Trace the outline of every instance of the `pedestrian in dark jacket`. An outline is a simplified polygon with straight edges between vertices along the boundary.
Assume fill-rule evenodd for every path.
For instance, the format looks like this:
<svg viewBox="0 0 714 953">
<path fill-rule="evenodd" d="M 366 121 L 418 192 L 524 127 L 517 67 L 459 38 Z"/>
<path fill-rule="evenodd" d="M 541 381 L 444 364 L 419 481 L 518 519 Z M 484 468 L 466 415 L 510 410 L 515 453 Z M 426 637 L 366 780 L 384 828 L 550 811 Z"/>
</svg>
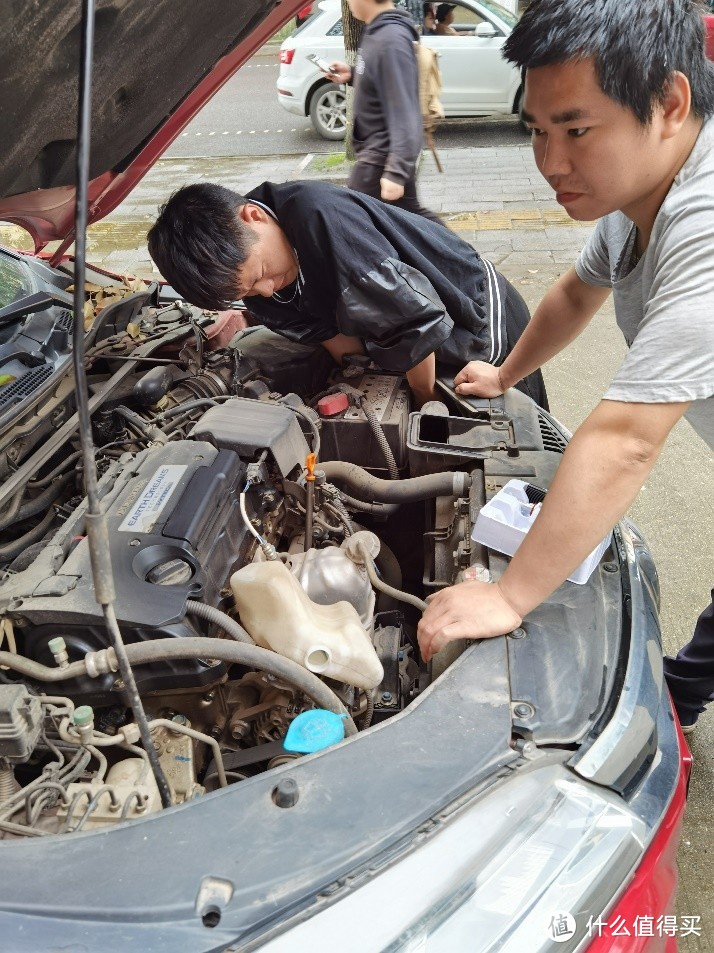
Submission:
<svg viewBox="0 0 714 953">
<path fill-rule="evenodd" d="M 265 183 L 244 196 L 218 185 L 204 183 L 187 186 L 171 196 L 148 235 L 149 250 L 161 273 L 187 301 L 206 309 L 223 309 L 239 298 L 266 327 L 298 343 L 321 343 L 338 363 L 346 353 L 364 352 L 383 369 L 404 372 L 419 404 L 434 398 L 436 373 L 452 376 L 469 360 L 480 359 L 499 366 L 518 340 L 530 317 L 522 297 L 490 263 L 450 230 L 365 195 L 321 182 L 293 182 L 284 184 Z M 548 406 L 540 372 L 526 379 L 521 388 L 543 406 Z"/>
<path fill-rule="evenodd" d="M 423 130 L 418 88 L 418 74 L 414 43 L 420 41 L 416 26 L 405 9 L 395 9 L 392 0 L 348 0 L 353 15 L 366 23 L 361 40 L 354 69 L 342 62 L 333 62 L 331 76 L 338 82 L 354 84 L 352 141 L 357 160 L 348 183 L 349 187 L 439 222 L 439 217 L 420 204 L 416 188 L 416 164 L 423 146 Z"/>
</svg>

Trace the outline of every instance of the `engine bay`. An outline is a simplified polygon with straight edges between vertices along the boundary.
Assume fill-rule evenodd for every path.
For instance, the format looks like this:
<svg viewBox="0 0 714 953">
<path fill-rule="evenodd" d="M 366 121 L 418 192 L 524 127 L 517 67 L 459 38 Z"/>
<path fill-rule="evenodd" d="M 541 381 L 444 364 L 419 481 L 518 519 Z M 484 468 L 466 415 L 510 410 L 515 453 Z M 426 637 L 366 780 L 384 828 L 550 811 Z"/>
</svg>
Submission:
<svg viewBox="0 0 714 953">
<path fill-rule="evenodd" d="M 478 509 L 515 476 L 547 488 L 566 441 L 531 400 L 515 391 L 493 401 L 462 401 L 442 382 L 443 399 L 415 410 L 405 380 L 355 356 L 338 369 L 322 349 L 292 344 L 255 325 L 242 309 L 218 314 L 200 311 L 147 286 L 103 307 L 87 332 L 86 360 L 97 468 L 116 598 L 116 615 L 174 805 L 241 781 L 318 749 L 286 746 L 292 723 L 307 712 L 329 712 L 348 736 L 404 711 L 465 648 L 461 643 L 426 666 L 419 655 L 415 627 L 428 594 L 465 578 L 497 578 L 506 561 L 470 539 Z M 147 816 L 162 806 L 94 589 L 74 397 L 66 362 L 56 359 L 44 373 L 42 389 L 14 398 L 0 434 L 0 836 L 5 839 L 92 830 Z M 59 340 L 51 315 L 67 324 L 67 310 L 56 302 L 45 312 L 44 338 Z M 51 273 L 57 298 L 72 284 L 69 267 Z M 89 280 L 112 286 L 112 278 L 90 271 Z"/>
</svg>

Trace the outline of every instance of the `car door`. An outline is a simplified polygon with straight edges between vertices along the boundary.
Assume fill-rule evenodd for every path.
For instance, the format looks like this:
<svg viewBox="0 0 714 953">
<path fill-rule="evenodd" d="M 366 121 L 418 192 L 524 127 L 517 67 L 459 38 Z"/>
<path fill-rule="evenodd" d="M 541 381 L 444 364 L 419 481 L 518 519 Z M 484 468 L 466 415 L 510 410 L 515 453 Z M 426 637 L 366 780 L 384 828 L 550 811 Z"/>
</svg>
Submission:
<svg viewBox="0 0 714 953">
<path fill-rule="evenodd" d="M 453 27 L 463 34 L 458 36 L 426 35 L 422 41 L 438 53 L 443 86 L 441 99 L 447 116 L 485 115 L 496 112 L 511 112 L 519 82 L 518 71 L 503 59 L 501 50 L 506 38 L 505 26 L 488 12 L 487 8 L 477 3 L 462 2 L 455 5 Z M 495 36 L 474 35 L 478 27 L 493 26 Z"/>
</svg>

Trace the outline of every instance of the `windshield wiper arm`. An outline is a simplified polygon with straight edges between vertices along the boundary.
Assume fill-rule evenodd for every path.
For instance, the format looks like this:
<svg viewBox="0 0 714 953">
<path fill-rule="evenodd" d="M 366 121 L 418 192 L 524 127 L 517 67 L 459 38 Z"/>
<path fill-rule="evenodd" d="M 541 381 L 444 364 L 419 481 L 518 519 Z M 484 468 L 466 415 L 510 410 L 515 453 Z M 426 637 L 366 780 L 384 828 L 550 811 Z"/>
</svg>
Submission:
<svg viewBox="0 0 714 953">
<path fill-rule="evenodd" d="M 0 310 L 0 326 L 11 323 L 21 317 L 42 311 L 56 305 L 72 308 L 73 302 L 68 294 L 43 291 L 26 296 L 14 302 Z"/>
</svg>

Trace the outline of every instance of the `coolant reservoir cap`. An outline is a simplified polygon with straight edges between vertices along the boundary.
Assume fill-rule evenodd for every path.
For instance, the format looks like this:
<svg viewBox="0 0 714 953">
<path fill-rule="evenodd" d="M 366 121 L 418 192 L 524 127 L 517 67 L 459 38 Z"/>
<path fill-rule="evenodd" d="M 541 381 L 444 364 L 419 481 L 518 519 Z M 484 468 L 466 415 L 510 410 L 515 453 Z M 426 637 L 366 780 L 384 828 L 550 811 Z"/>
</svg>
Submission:
<svg viewBox="0 0 714 953">
<path fill-rule="evenodd" d="M 344 739 L 344 723 L 345 715 L 339 715 L 330 711 L 321 709 L 316 709 L 301 713 L 292 722 L 289 727 L 283 743 L 285 750 L 307 754 L 318 751 L 337 743 Z"/>
<path fill-rule="evenodd" d="M 318 401 L 317 408 L 320 416 L 326 417 L 333 416 L 348 409 L 349 405 L 349 399 L 346 393 L 340 392 L 323 397 Z"/>
</svg>

